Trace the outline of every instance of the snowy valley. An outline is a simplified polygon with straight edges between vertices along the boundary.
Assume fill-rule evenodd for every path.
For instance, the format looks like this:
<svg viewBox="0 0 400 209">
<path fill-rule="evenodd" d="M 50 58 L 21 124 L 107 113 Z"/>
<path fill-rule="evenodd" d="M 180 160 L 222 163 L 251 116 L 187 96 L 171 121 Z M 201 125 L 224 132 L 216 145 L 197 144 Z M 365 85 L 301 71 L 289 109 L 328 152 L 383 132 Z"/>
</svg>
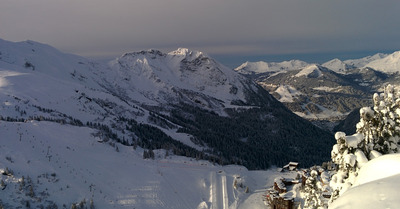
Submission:
<svg viewBox="0 0 400 209">
<path fill-rule="evenodd" d="M 336 60 L 320 65 L 295 60 L 279 63 L 245 63 L 236 70 L 229 69 L 204 53 L 183 48 L 166 53 L 156 50 L 150 50 L 127 53 L 108 62 L 96 62 L 79 56 L 63 53 L 50 46 L 32 41 L 12 42 L 0 40 L 0 208 L 123 208 L 226 209 L 267 208 L 266 192 L 283 176 L 299 184 L 283 195 L 290 196 L 299 207 L 312 208 L 319 202 L 318 196 L 307 196 L 308 191 L 318 190 L 318 195 L 322 195 L 320 182 L 324 182 L 324 191 L 334 195 L 333 208 L 342 208 L 346 201 L 359 194 L 356 188 L 365 185 L 377 188 L 379 183 L 367 183 L 362 179 L 368 179 L 368 164 L 378 161 L 380 154 L 396 153 L 400 134 L 399 89 L 388 86 L 385 94 L 372 97 L 373 92 L 382 92 L 387 83 L 396 82 L 398 78 L 397 69 L 398 53 L 345 61 Z M 356 128 L 360 135 L 333 134 L 314 125 L 304 118 L 323 119 L 330 117 L 344 118 L 350 110 L 375 105 L 374 109 L 362 109 L 361 122 Z M 301 166 L 286 173 L 279 169 L 291 161 L 299 162 Z M 326 171 L 322 179 L 323 170 L 303 169 L 324 163 Z M 299 185 L 301 175 L 314 185 Z M 383 121 L 384 132 L 374 127 L 376 121 Z M 367 126 L 377 141 L 368 141 Z M 377 155 L 359 154 L 362 144 L 365 148 L 364 153 L 378 153 Z M 337 166 L 325 163 L 332 159 Z M 390 104 L 391 109 L 385 112 L 386 104 Z M 390 208 L 399 203 L 390 201 Z M 322 206 L 327 208 L 329 197 Z M 367 177 L 357 179 L 359 173 Z M 327 183 L 332 178 L 336 185 Z M 348 100 L 352 104 L 342 104 Z"/>
<path fill-rule="evenodd" d="M 200 52 L 181 49 L 168 53 L 152 50 L 128 53 L 107 63 L 94 62 L 82 57 L 63 53 L 52 47 L 34 41 L 14 42 L 0 40 L 0 94 L 1 158 L 2 182 L 1 205 L 6 208 L 30 207 L 67 208 L 73 207 L 120 208 L 226 208 L 230 207 L 245 208 L 249 205 L 263 205 L 262 198 L 268 175 L 247 169 L 265 169 L 275 165 L 282 165 L 291 160 L 304 159 L 304 165 L 329 159 L 329 151 L 332 144 L 331 135 L 292 113 L 258 85 Z M 233 177 L 241 177 L 245 188 L 232 189 Z M 323 147 L 311 155 L 307 154 L 317 147 Z M 244 194 L 247 186 L 251 189 L 249 194 Z M 222 168 L 221 164 L 234 166 Z M 166 176 L 167 181 L 162 181 L 162 176 Z"/>
<path fill-rule="evenodd" d="M 2 186 L 0 193 L 0 204 L 5 208 L 15 208 L 28 206 L 32 208 L 62 208 L 70 208 L 75 204 L 77 208 L 200 208 L 263 208 L 262 193 L 277 173 L 272 171 L 248 171 L 244 166 L 221 166 L 205 161 L 168 154 L 163 150 L 154 150 L 154 159 L 143 159 L 143 149 L 139 147 L 136 149 L 118 144 L 111 144 L 104 142 L 94 134 L 96 130 L 84 127 L 79 127 L 48 122 L 31 121 L 14 123 L 16 122 L 1 122 L 0 166 Z M 234 190 L 233 185 L 234 179 L 238 179 L 244 186 Z M 245 193 L 246 186 L 250 189 L 250 193 Z"/>
</svg>

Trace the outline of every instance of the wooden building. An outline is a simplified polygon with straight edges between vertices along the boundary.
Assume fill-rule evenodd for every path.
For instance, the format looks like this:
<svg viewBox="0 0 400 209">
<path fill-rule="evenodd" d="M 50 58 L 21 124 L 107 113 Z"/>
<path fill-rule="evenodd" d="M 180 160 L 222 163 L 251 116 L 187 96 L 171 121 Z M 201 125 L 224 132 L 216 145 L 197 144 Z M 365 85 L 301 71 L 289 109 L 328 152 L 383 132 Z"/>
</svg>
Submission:
<svg viewBox="0 0 400 209">
<path fill-rule="evenodd" d="M 293 197 L 285 197 L 285 195 L 281 195 L 275 190 L 268 190 L 265 197 L 267 202 L 269 205 L 271 209 L 293 209 L 294 207 L 294 201 Z"/>
</svg>

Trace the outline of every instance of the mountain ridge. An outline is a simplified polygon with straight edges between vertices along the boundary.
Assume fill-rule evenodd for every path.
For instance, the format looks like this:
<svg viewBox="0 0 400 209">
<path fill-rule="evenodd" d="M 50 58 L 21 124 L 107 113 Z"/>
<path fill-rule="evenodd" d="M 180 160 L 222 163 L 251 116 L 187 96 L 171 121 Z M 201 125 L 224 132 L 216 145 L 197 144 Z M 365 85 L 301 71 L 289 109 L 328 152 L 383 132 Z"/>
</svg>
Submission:
<svg viewBox="0 0 400 209">
<path fill-rule="evenodd" d="M 289 60 L 291 61 L 275 62 L 265 62 L 261 61 L 257 62 L 246 62 L 239 66 L 234 70 L 242 74 L 259 74 L 271 72 L 285 71 L 288 70 L 299 69 L 304 67 L 308 65 L 309 64 L 305 62 L 300 60 Z"/>
<path fill-rule="evenodd" d="M 377 92 L 381 91 L 381 87 L 389 83 L 395 84 L 400 81 L 399 73 L 400 69 L 397 63 L 400 63 L 400 59 L 399 52 L 395 52 L 389 55 L 380 53 L 362 58 L 358 59 L 342 61 L 338 59 L 334 59 L 320 65 L 309 64 L 300 69 L 281 70 L 265 73 L 258 73 L 259 71 L 255 68 L 254 73 L 248 72 L 242 74 L 258 83 L 271 93 L 274 97 L 285 104 L 290 110 L 303 117 L 328 130 L 332 130 L 339 120 L 343 119 L 353 110 L 360 107 L 372 105 L 371 97 L 373 92 Z"/>
<path fill-rule="evenodd" d="M 58 51 L 28 60 L 30 54 L 42 52 L 41 46 L 24 43 L 27 47 L 10 55 L 21 59 L 10 67 L 1 57 L 0 61 L 2 88 L 0 95 L 3 120 L 17 121 L 36 119 L 85 126 L 97 129 L 106 139 L 128 146 L 139 146 L 147 150 L 164 149 L 172 151 L 177 154 L 191 157 L 217 161 L 223 164 L 232 163 L 242 164 L 251 169 L 259 169 L 284 164 L 291 160 L 304 159 L 304 164 L 314 163 L 328 158 L 332 136 L 295 115 L 263 89 L 251 80 L 220 64 L 203 53 L 182 49 L 167 53 L 155 50 L 127 53 L 106 64 L 98 63 L 77 56 L 67 55 Z M 324 147 L 311 155 L 304 155 L 302 150 L 308 150 L 316 146 Z M 3 55 L 10 48 L 4 45 L 0 50 Z M 286 144 L 291 144 L 290 152 L 285 151 Z M 18 72 L 15 77 L 7 71 Z M 309 132 L 297 131 L 298 127 Z M 55 72 L 64 71 L 60 74 Z"/>
</svg>

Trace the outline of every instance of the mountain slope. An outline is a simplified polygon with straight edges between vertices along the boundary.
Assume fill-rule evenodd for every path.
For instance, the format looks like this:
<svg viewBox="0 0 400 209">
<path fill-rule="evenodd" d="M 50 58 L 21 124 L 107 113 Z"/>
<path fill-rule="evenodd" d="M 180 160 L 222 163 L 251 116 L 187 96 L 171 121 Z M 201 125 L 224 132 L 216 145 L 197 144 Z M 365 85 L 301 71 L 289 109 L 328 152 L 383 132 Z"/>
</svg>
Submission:
<svg viewBox="0 0 400 209">
<path fill-rule="evenodd" d="M 319 65 L 311 65 L 301 70 L 287 72 L 269 76 L 256 78 L 256 81 L 270 92 L 290 109 L 297 114 L 310 119 L 325 119 L 333 117 L 341 117 L 354 108 L 355 104 L 368 104 L 368 100 L 364 99 L 363 95 L 366 95 L 368 91 L 367 87 L 360 86 L 354 83 L 353 79 L 346 77 L 346 75 L 338 74 Z"/>
<path fill-rule="evenodd" d="M 397 51 L 381 59 L 377 59 L 368 63 L 365 67 L 369 67 L 383 72 L 389 73 L 393 73 L 400 72 L 400 51 Z"/>
<path fill-rule="evenodd" d="M 330 135 L 293 114 L 258 85 L 217 62 L 203 53 L 185 49 L 181 49 L 168 53 L 152 50 L 128 53 L 106 64 L 92 62 L 84 58 L 72 55 L 66 55 L 49 46 L 30 41 L 17 43 L 2 41 L 0 65 L 0 89 L 1 119 L 13 122 L 28 120 L 50 121 L 65 124 L 84 126 L 98 130 L 98 134 L 106 141 L 112 141 L 131 146 L 139 146 L 147 150 L 165 149 L 180 155 L 214 161 L 224 164 L 231 163 L 243 164 L 251 169 L 266 168 L 271 165 L 281 165 L 296 160 L 308 165 L 327 159 L 332 141 Z M 318 147 L 318 151 L 311 155 L 305 154 Z"/>
<path fill-rule="evenodd" d="M 221 207 L 225 201 L 227 208 L 242 209 L 250 207 L 260 209 L 265 207 L 260 197 L 266 182 L 273 183 L 274 176 L 279 174 L 271 171 L 262 171 L 252 172 L 241 166 L 224 166 L 214 165 L 208 161 L 196 160 L 167 153 L 163 150 L 154 150 L 155 160 L 143 159 L 142 154 L 144 150 L 139 147 L 135 150 L 130 147 L 102 141 L 100 137 L 95 134 L 97 130 L 92 128 L 58 124 L 53 122 L 43 121 L 9 122 L 0 121 L 1 142 L 0 151 L 0 206 L 6 208 L 71 208 L 75 205 L 79 208 L 109 209 L 138 208 L 146 209 L 159 208 L 181 209 L 194 208 L 202 209 L 210 208 L 214 205 Z M 234 188 L 232 184 L 235 180 L 242 184 L 244 188 Z M 257 199 L 249 205 L 244 204 L 249 200 Z M 250 193 L 244 193 L 247 186 L 251 188 Z"/>
<path fill-rule="evenodd" d="M 397 84 L 400 80 L 397 67 L 400 62 L 399 52 L 395 52 L 389 55 L 380 53 L 359 59 L 348 60 L 342 61 L 338 59 L 331 60 L 321 65 L 308 65 L 301 68 L 288 71 L 283 70 L 275 72 L 263 73 L 263 68 L 253 64 L 252 67 L 244 68 L 246 71 L 240 70 L 242 66 L 247 66 L 247 63 L 236 69 L 242 74 L 253 80 L 262 86 L 287 107 L 294 112 L 301 116 L 310 120 L 315 124 L 328 130 L 332 131 L 338 120 L 342 119 L 353 110 L 360 107 L 372 105 L 371 98 L 373 92 L 379 92 L 381 87 L 389 83 Z"/>
<path fill-rule="evenodd" d="M 352 65 L 350 65 L 345 62 L 342 61 L 338 59 L 334 59 L 332 60 L 331 60 L 322 64 L 322 66 L 327 68 L 335 72 L 340 73 L 346 73 L 349 69 L 356 68 Z"/>
<path fill-rule="evenodd" d="M 365 66 L 369 63 L 375 60 L 381 59 L 386 57 L 389 54 L 377 53 L 377 54 L 370 56 L 365 57 L 358 59 L 353 59 L 342 61 L 348 65 L 353 66 L 356 68 L 361 68 Z"/>
<path fill-rule="evenodd" d="M 293 70 L 297 70 L 302 68 L 308 65 L 306 62 L 298 60 L 289 60 L 291 61 L 275 62 L 271 62 L 269 63 L 261 61 L 259 62 L 247 62 L 236 68 L 235 71 L 236 71 L 242 74 L 258 74 L 275 72 Z"/>
<path fill-rule="evenodd" d="M 245 101 L 244 88 L 243 83 L 245 82 L 243 78 L 236 74 L 226 67 L 221 65 L 200 52 L 181 48 L 167 54 L 155 50 L 143 51 L 135 53 L 128 53 L 110 62 L 111 69 L 119 73 L 115 83 L 120 88 L 128 90 L 134 89 L 148 99 L 148 105 L 152 105 L 185 102 L 195 105 L 196 104 L 208 109 L 213 110 L 221 109 L 220 114 L 224 107 L 228 107 L 236 101 Z"/>
</svg>

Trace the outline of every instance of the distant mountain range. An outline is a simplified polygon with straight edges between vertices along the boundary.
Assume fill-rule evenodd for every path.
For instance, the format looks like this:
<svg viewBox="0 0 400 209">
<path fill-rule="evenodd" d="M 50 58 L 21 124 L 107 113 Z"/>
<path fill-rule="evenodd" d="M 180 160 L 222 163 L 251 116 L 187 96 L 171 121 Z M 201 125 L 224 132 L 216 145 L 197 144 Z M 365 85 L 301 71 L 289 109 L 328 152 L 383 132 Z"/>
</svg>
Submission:
<svg viewBox="0 0 400 209">
<path fill-rule="evenodd" d="M 338 120 L 344 119 L 348 113 L 357 108 L 372 105 L 371 100 L 373 93 L 381 91 L 381 88 L 388 83 L 400 83 L 400 50 L 391 54 L 377 54 L 359 59 L 348 60 L 342 61 L 338 59 L 334 59 L 320 65 L 318 64 L 307 63 L 299 60 L 294 60 L 277 63 L 255 62 L 246 62 L 234 70 L 252 79 L 266 89 L 276 98 L 283 103 L 291 110 L 297 114 L 312 121 L 316 124 L 328 130 L 333 130 L 334 126 Z"/>
<path fill-rule="evenodd" d="M 400 71 L 400 51 L 396 51 L 395 53 L 389 54 L 378 53 L 372 56 L 368 56 L 363 58 L 358 59 L 342 60 L 336 58 L 322 64 L 321 66 L 325 67 L 335 72 L 340 73 L 346 73 L 350 70 L 356 68 L 370 68 L 387 73 L 395 73 Z M 301 69 L 311 64 L 317 64 L 315 63 L 309 63 L 299 60 L 289 60 L 291 61 L 275 62 L 265 62 L 261 61 L 257 62 L 248 62 L 244 63 L 235 69 L 237 71 L 242 74 L 260 74 L 270 72 L 288 71 Z"/>
<path fill-rule="evenodd" d="M 25 121 L 35 120 L 88 127 L 105 142 L 121 143 L 126 146 L 139 147 L 148 150 L 165 149 L 175 154 L 227 164 L 241 164 L 251 169 L 267 168 L 271 165 L 283 165 L 290 161 L 300 161 L 306 166 L 328 160 L 331 147 L 334 141 L 331 134 L 316 127 L 309 122 L 294 114 L 256 83 L 219 63 L 203 53 L 182 48 L 168 53 L 152 50 L 128 53 L 107 63 L 94 62 L 82 57 L 63 53 L 50 46 L 32 41 L 26 41 L 17 43 L 0 40 L 0 120 L 18 123 Z"/>
</svg>

